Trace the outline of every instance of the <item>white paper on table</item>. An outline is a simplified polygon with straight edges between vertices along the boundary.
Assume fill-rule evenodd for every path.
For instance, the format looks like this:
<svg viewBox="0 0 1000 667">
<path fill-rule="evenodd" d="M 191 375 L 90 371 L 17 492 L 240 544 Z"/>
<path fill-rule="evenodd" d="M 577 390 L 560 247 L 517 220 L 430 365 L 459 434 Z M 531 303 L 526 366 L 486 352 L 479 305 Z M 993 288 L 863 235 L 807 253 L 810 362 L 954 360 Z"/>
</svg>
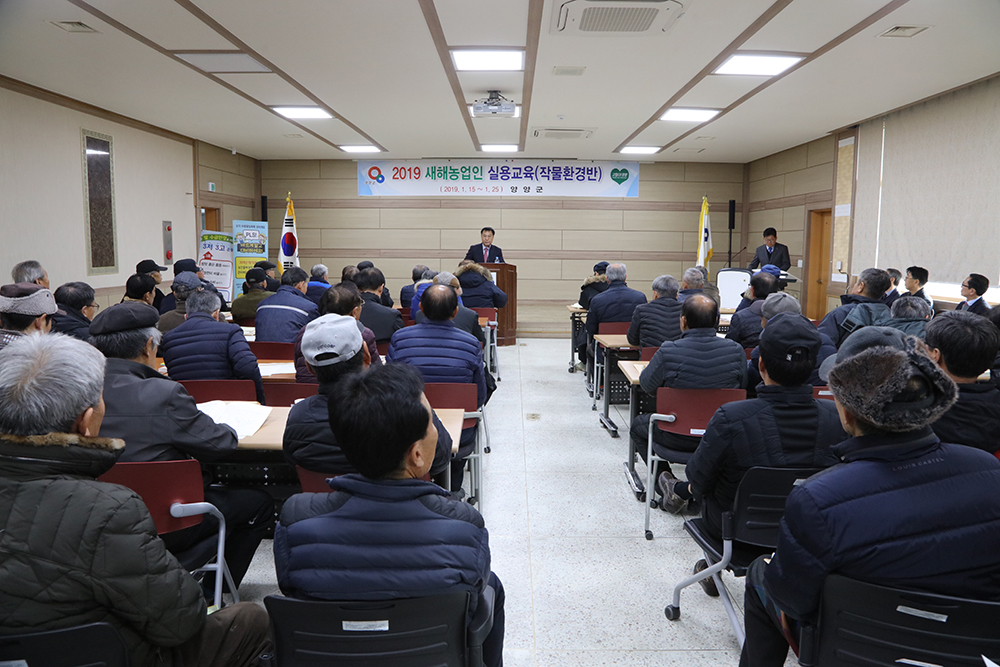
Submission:
<svg viewBox="0 0 1000 667">
<path fill-rule="evenodd" d="M 271 411 L 270 407 L 251 402 L 232 402 L 228 403 L 220 400 L 197 404 L 198 409 L 212 418 L 216 423 L 228 425 L 236 431 L 238 439 L 252 435 L 259 430 Z"/>
<path fill-rule="evenodd" d="M 291 374 L 296 372 L 294 362 L 288 362 L 286 363 L 262 363 L 258 364 L 262 377 L 267 377 L 278 374 Z"/>
</svg>

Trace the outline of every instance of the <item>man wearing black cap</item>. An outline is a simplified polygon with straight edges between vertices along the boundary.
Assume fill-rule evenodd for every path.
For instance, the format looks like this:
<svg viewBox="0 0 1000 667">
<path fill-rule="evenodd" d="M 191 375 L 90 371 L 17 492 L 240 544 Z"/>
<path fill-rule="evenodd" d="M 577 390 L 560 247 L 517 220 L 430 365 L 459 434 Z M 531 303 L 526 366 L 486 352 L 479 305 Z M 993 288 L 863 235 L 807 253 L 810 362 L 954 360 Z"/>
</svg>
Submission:
<svg viewBox="0 0 1000 667">
<path fill-rule="evenodd" d="M 593 266 L 594 274 L 586 279 L 583 285 L 581 285 L 581 293 L 578 302 L 582 308 L 589 309 L 591 299 L 608 288 L 609 284 L 606 273 L 609 263 L 605 261 L 601 261 Z"/>
<path fill-rule="evenodd" d="M 760 667 L 783 666 L 789 648 L 785 633 L 796 639 L 800 619 L 815 622 L 825 578 L 832 573 L 875 584 L 977 600 L 1000 600 L 1000 498 L 1000 461 L 986 452 L 960 445 L 943 444 L 930 427 L 955 401 L 955 383 L 927 356 L 918 340 L 888 327 L 868 326 L 846 338 L 828 375 L 844 431 L 853 437 L 830 448 L 842 463 L 796 487 L 788 497 L 775 555 L 755 560 L 747 574 L 745 602 L 746 637 L 740 665 Z"/>
<path fill-rule="evenodd" d="M 148 275 L 154 279 L 156 285 L 161 284 L 162 280 L 161 272 L 166 270 L 167 267 L 158 265 L 153 259 L 145 259 L 136 264 L 136 274 L 143 274 Z M 156 286 L 154 299 L 152 305 L 160 312 L 160 307 L 165 296 L 163 292 Z"/>
<path fill-rule="evenodd" d="M 267 278 L 266 285 L 266 290 L 269 292 L 276 292 L 281 285 L 280 280 L 275 277 L 275 270 L 277 265 L 267 260 L 257 261 L 254 268 L 262 269 L 265 273 Z M 244 292 L 245 294 L 247 289 L 244 284 Z"/>
<path fill-rule="evenodd" d="M 245 274 L 244 294 L 237 297 L 232 304 L 232 318 L 237 322 L 254 318 L 259 304 L 263 300 L 275 294 L 267 289 L 267 274 L 262 268 L 252 268 Z"/>
<path fill-rule="evenodd" d="M 196 459 L 203 462 L 210 462 L 234 451 L 237 446 L 237 434 L 227 425 L 218 424 L 209 416 L 199 411 L 195 402 L 182 385 L 158 373 L 157 350 L 160 340 L 155 309 L 145 303 L 130 302 L 115 305 L 98 314 L 90 325 L 91 343 L 108 358 L 104 386 L 105 417 L 101 427 L 102 436 L 123 439 L 127 445 L 119 460 L 124 462 Z M 205 488 L 205 500 L 217 506 L 226 518 L 226 559 L 235 583 L 238 587 L 269 524 L 273 511 L 273 502 L 268 494 L 258 490 L 232 489 L 210 486 Z M 162 536 L 169 550 L 178 555 L 202 542 L 214 540 L 218 530 L 215 521 L 208 519 L 196 526 Z"/>
<path fill-rule="evenodd" d="M 36 332 L 47 333 L 51 330 L 53 315 L 59 311 L 51 291 L 34 283 L 15 283 L 0 287 L 0 350 L 21 336 Z"/>
</svg>

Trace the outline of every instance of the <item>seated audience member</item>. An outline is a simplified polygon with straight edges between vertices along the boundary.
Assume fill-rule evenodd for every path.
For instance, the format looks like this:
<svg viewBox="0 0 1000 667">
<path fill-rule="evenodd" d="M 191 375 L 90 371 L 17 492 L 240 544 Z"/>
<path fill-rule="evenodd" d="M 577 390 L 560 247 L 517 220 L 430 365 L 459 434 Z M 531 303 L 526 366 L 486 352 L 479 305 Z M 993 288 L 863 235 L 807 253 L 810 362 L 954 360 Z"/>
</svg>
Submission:
<svg viewBox="0 0 1000 667">
<path fill-rule="evenodd" d="M 592 337 L 599 333 L 599 324 L 610 322 L 631 322 L 634 310 L 639 305 L 647 302 L 645 294 L 627 286 L 627 266 L 623 263 L 614 263 L 607 267 L 606 274 L 609 284 L 608 288 L 603 292 L 591 298 L 585 327 L 588 337 L 588 347 L 593 357 Z"/>
<path fill-rule="evenodd" d="M 894 300 L 890 310 L 892 318 L 884 322 L 884 326 L 895 328 L 906 334 L 923 339 L 925 329 L 933 313 L 925 300 L 910 296 L 903 296 Z"/>
<path fill-rule="evenodd" d="M 431 270 L 426 265 L 418 264 L 413 267 L 411 274 L 412 284 L 403 286 L 400 291 L 400 304 L 402 308 L 408 308 L 413 298 L 415 291 L 415 285 L 423 279 L 424 272 Z"/>
<path fill-rule="evenodd" d="M 175 283 L 177 278 L 181 273 L 188 272 L 193 273 L 198 279 L 204 290 L 205 282 L 204 272 L 194 259 L 187 258 L 176 261 L 172 267 Z M 165 296 L 161 302 L 160 309 L 161 315 L 171 311 L 175 309 L 177 304 L 176 294 L 171 293 Z"/>
<path fill-rule="evenodd" d="M 733 341 L 716 337 L 716 330 L 719 320 L 718 304 L 708 296 L 695 294 L 682 304 L 680 326 L 682 333 L 680 338 L 662 344 L 640 376 L 640 387 L 648 394 L 655 395 L 658 387 L 691 388 L 744 388 L 747 377 L 747 362 L 744 349 Z M 659 445 L 693 453 L 700 440 L 700 436 L 681 436 L 654 429 L 653 441 Z M 632 423 L 630 433 L 633 443 L 645 462 L 650 421 L 650 414 L 639 414 Z M 664 510 L 673 511 L 663 505 Z"/>
<path fill-rule="evenodd" d="M 22 336 L 33 333 L 49 333 L 52 325 L 52 317 L 59 309 L 50 290 L 33 283 L 17 283 L 0 287 L 0 350 Z"/>
<path fill-rule="evenodd" d="M 678 301 L 682 303 L 691 295 L 704 293 L 704 287 L 706 280 L 705 275 L 699 268 L 693 267 L 686 270 L 682 277 L 681 288 L 678 293 Z"/>
<path fill-rule="evenodd" d="M 735 341 L 745 348 L 751 348 L 756 347 L 762 331 L 761 312 L 765 300 L 769 295 L 778 292 L 778 280 L 768 272 L 761 271 L 752 276 L 746 296 L 750 301 L 749 307 L 734 313 L 731 317 L 729 329 L 725 337 Z"/>
<path fill-rule="evenodd" d="M 894 302 L 901 296 L 897 288 L 901 285 L 902 275 L 898 269 L 892 268 L 888 268 L 885 272 L 889 275 L 890 281 L 890 289 L 882 296 L 882 302 L 891 308 Z"/>
<path fill-rule="evenodd" d="M 176 305 L 174 309 L 167 312 L 162 311 L 157 326 L 161 333 L 166 333 L 184 323 L 186 316 L 186 301 L 191 294 L 203 290 L 203 284 L 194 272 L 182 272 L 175 275 L 171 285 L 172 296 Z"/>
<path fill-rule="evenodd" d="M 665 341 L 675 340 L 681 336 L 680 322 L 682 306 L 677 300 L 679 285 L 676 279 L 669 275 L 661 275 L 652 281 L 653 300 L 647 303 L 637 305 L 633 312 L 627 336 L 629 344 L 644 347 L 659 347 Z"/>
<path fill-rule="evenodd" d="M 90 326 L 90 342 L 108 358 L 103 395 L 106 408 L 101 434 L 126 442 L 119 461 L 134 462 L 194 459 L 207 464 L 236 450 L 237 435 L 229 426 L 217 423 L 209 416 L 199 411 L 195 402 L 182 385 L 158 373 L 157 349 L 162 335 L 155 327 L 158 317 L 155 309 L 143 303 L 115 304 L 98 315 Z M 222 512 L 226 521 L 226 560 L 236 586 L 240 585 L 260 542 L 270 526 L 274 509 L 273 501 L 268 493 L 254 489 L 235 489 L 217 485 L 205 487 L 205 498 Z M 207 518 L 196 526 L 164 535 L 163 539 L 171 553 L 179 554 L 202 543 L 216 543 L 219 524 L 213 519 Z"/>
<path fill-rule="evenodd" d="M 120 303 L 133 302 L 139 302 L 146 303 L 156 308 L 155 302 L 158 291 L 155 280 L 151 275 L 145 274 L 137 273 L 130 276 L 126 283 L 126 292 Z"/>
<path fill-rule="evenodd" d="M 983 297 L 985 293 L 989 288 L 989 280 L 984 275 L 972 273 L 963 282 L 961 288 L 961 294 L 965 300 L 957 305 L 955 310 L 960 311 L 966 310 L 978 315 L 984 315 L 992 308 Z"/>
<path fill-rule="evenodd" d="M 311 268 L 309 281 L 307 284 L 306 296 L 318 306 L 320 300 L 330 286 L 328 279 L 328 268 L 322 264 L 316 264 Z"/>
<path fill-rule="evenodd" d="M 354 282 L 360 270 L 354 265 L 347 265 L 342 268 L 341 282 Z"/>
<path fill-rule="evenodd" d="M 504 628 L 504 593 L 500 580 L 490 570 L 488 535 L 482 516 L 468 504 L 450 501 L 446 490 L 420 479 L 432 468 L 438 436 L 419 374 L 402 364 L 390 364 L 370 371 L 345 375 L 331 390 L 329 417 L 332 434 L 357 472 L 328 480 L 334 493 L 294 495 L 284 504 L 275 534 L 274 553 L 279 588 L 285 596 L 307 599 L 387 599 L 435 594 L 458 587 L 472 593 L 471 615 L 482 599 L 476 596 L 489 584 L 495 591 L 493 626 L 483 645 L 483 663 L 488 667 L 501 666 Z"/>
<path fill-rule="evenodd" d="M 1000 460 L 972 447 L 941 443 L 930 425 L 955 402 L 956 386 L 919 348 L 920 342 L 893 329 L 869 327 L 848 338 L 829 377 L 844 430 L 853 437 L 831 448 L 843 463 L 805 481 L 791 492 L 787 502 L 774 558 L 759 558 L 751 565 L 746 578 L 746 637 L 740 664 L 764 667 L 784 665 L 788 648 L 786 633 L 798 641 L 798 620 L 815 622 L 825 577 L 833 573 L 872 583 L 963 598 L 1000 601 L 1000 497 Z"/>
<path fill-rule="evenodd" d="M 849 293 L 841 296 L 841 305 L 827 314 L 818 326 L 819 330 L 829 336 L 839 348 L 847 337 L 854 331 L 864 326 L 881 325 L 891 318 L 889 309 L 881 300 L 888 288 L 889 278 L 885 271 L 875 268 L 867 268 L 862 271 L 857 281 Z M 862 308 L 857 313 L 853 312 L 860 307 Z"/>
<path fill-rule="evenodd" d="M 941 313 L 926 325 L 926 343 L 929 355 L 956 384 L 958 391 L 956 403 L 933 424 L 932 428 L 942 442 L 966 445 L 982 449 L 992 454 L 1000 450 L 1000 390 L 991 382 L 978 382 L 979 376 L 990 369 L 1000 350 L 1000 333 L 991 322 L 970 312 L 951 311 Z"/>
<path fill-rule="evenodd" d="M 990 374 L 990 381 L 999 387 L 1000 387 L 1000 353 L 998 353 L 997 357 L 991 365 Z M 984 316 L 996 326 L 1000 332 L 1000 308 L 993 308 Z"/>
<path fill-rule="evenodd" d="M 277 265 L 267 260 L 263 260 L 255 263 L 254 267 L 264 271 L 266 278 L 266 282 L 264 286 L 264 290 L 275 294 L 280 286 L 280 281 L 275 278 L 275 270 Z M 249 288 L 244 281 L 243 290 L 243 294 L 248 294 Z"/>
<path fill-rule="evenodd" d="M 208 615 L 201 587 L 166 549 L 143 502 L 132 490 L 95 480 L 111 468 L 126 445 L 122 441 L 98 436 L 106 408 L 101 395 L 106 361 L 98 350 L 72 337 L 30 335 L 16 341 L 0 352 L 0 529 L 4 544 L 0 567 L 0 635 L 66 628 L 94 622 L 111 623 L 125 643 L 131 665 L 138 667 L 170 666 L 241 667 L 256 664 L 256 657 L 270 648 L 267 612 L 254 603 L 240 603 Z"/>
<path fill-rule="evenodd" d="M 61 308 L 53 315 L 52 331 L 66 334 L 85 341 L 89 338 L 89 328 L 91 321 L 100 307 L 95 301 L 95 291 L 89 284 L 82 282 L 71 282 L 60 286 L 54 293 L 56 304 Z"/>
<path fill-rule="evenodd" d="M 790 294 L 783 292 L 778 292 L 768 296 L 761 308 L 761 323 L 762 329 L 766 327 L 769 320 L 781 313 L 793 313 L 801 316 L 801 307 L 797 299 Z M 836 354 L 837 349 L 832 340 L 825 334 L 817 329 L 821 343 L 814 368 L 806 382 L 813 386 L 826 386 L 826 380 L 820 376 L 821 366 L 826 359 Z M 760 349 L 759 345 L 752 350 L 748 366 L 748 379 L 747 384 L 748 396 L 755 396 L 757 387 L 763 382 L 758 366 L 760 357 Z"/>
<path fill-rule="evenodd" d="M 924 293 L 924 287 L 929 279 L 929 273 L 927 269 L 917 266 L 912 266 L 907 268 L 906 276 L 904 279 L 904 284 L 909 296 L 913 296 L 925 300 L 933 312 L 933 300 Z M 906 296 L 907 294 L 901 295 Z"/>
<path fill-rule="evenodd" d="M 722 406 L 711 419 L 700 443 L 686 466 L 687 482 L 678 481 L 668 470 L 659 475 L 658 485 L 667 506 L 682 509 L 694 495 L 702 501 L 702 513 L 708 533 L 722 540 L 722 514 L 732 510 L 739 483 L 750 468 L 755 466 L 809 468 L 826 468 L 839 462 L 828 447 L 848 438 L 841 427 L 836 407 L 831 400 L 813 399 L 812 388 L 807 382 L 815 366 L 821 344 L 820 335 L 809 319 L 795 313 L 781 313 L 772 318 L 760 338 L 761 355 L 758 368 L 765 384 L 759 388 L 756 399 L 734 402 Z M 717 595 L 713 581 L 709 578 L 703 586 Z M 702 559 L 695 568 L 696 573 L 707 566 Z"/>
<path fill-rule="evenodd" d="M 457 329 L 471 333 L 484 348 L 488 343 L 483 329 L 479 324 L 479 317 L 477 313 L 463 305 L 463 291 L 458 280 L 453 274 L 443 271 L 434 276 L 432 283 L 446 285 L 452 288 L 458 297 L 458 311 L 452 320 Z M 419 324 L 424 321 L 426 317 L 422 311 L 418 310 L 410 315 Z"/>
<path fill-rule="evenodd" d="M 706 267 L 699 265 L 695 267 L 701 272 L 704 278 L 704 283 L 702 288 L 703 293 L 714 299 L 717 303 L 721 303 L 719 293 L 718 287 L 709 280 L 709 273 Z"/>
<path fill-rule="evenodd" d="M 425 272 L 423 280 L 415 285 L 415 289 L 414 296 L 410 303 L 410 317 L 414 320 L 416 315 L 420 310 L 420 300 L 424 291 L 432 284 L 451 284 L 454 274 L 446 271 L 440 272 L 432 271 Z M 459 292 L 459 306 L 464 304 Z M 442 273 L 443 277 L 439 278 Z"/>
<path fill-rule="evenodd" d="M 50 289 L 49 278 L 47 272 L 37 260 L 27 260 L 16 264 L 11 273 L 13 283 L 31 283 L 39 285 L 46 289 Z"/>
<path fill-rule="evenodd" d="M 756 275 L 761 272 L 771 274 L 777 281 L 777 287 L 776 291 L 782 291 L 788 284 L 780 279 L 781 271 L 776 265 L 767 264 L 762 267 L 753 274 Z M 748 296 L 750 292 L 749 286 L 742 296 L 741 300 L 734 312 L 740 312 L 749 307 L 752 303 L 752 299 Z"/>
<path fill-rule="evenodd" d="M 219 297 L 212 292 L 198 291 L 188 295 L 186 321 L 163 335 L 160 351 L 172 380 L 214 380 L 245 379 L 254 381 L 258 402 L 264 403 L 263 383 L 256 358 L 249 347 L 241 327 L 235 324 L 219 321 L 220 304 Z"/>
<path fill-rule="evenodd" d="M 159 289 L 158 285 L 162 283 L 162 276 L 161 272 L 167 270 L 167 267 L 159 265 L 151 259 L 146 259 L 139 262 L 136 266 L 135 273 L 151 277 L 154 281 L 154 294 L 152 306 L 159 311 L 165 294 Z"/>
<path fill-rule="evenodd" d="M 363 324 L 374 332 L 376 341 L 380 343 L 389 341 L 393 333 L 403 327 L 402 313 L 389 307 L 382 305 L 381 296 L 385 287 L 385 277 L 379 269 L 371 267 L 360 270 L 355 282 L 365 305 L 360 314 L 360 320 Z"/>
<path fill-rule="evenodd" d="M 291 464 L 333 476 L 358 472 L 347 460 L 329 426 L 328 396 L 335 385 L 349 375 L 362 372 L 368 368 L 361 335 L 353 318 L 335 314 L 326 314 L 304 327 L 302 342 L 304 362 L 319 381 L 320 386 L 317 395 L 307 398 L 293 406 L 287 419 L 283 439 L 284 456 Z M 435 426 L 438 430 L 437 450 L 430 474 L 437 476 L 448 471 L 451 457 L 452 439 L 435 415 Z"/>
<path fill-rule="evenodd" d="M 496 286 L 491 273 L 488 268 L 474 262 L 469 262 L 458 269 L 455 273 L 459 280 L 465 305 L 470 308 L 502 308 L 507 304 L 508 296 Z"/>
<path fill-rule="evenodd" d="M 386 358 L 388 362 L 402 362 L 416 367 L 421 371 L 425 382 L 444 383 L 471 383 L 477 386 L 477 406 L 481 407 L 488 400 L 482 346 L 472 335 L 457 328 L 452 320 L 458 312 L 458 297 L 456 290 L 446 285 L 432 285 L 425 291 L 421 306 L 425 321 L 401 329 L 393 335 Z M 463 430 L 456 458 L 452 464 L 450 489 L 461 489 L 464 474 L 464 460 L 474 449 L 477 425 Z"/>
<path fill-rule="evenodd" d="M 231 308 L 232 318 L 237 322 L 256 318 L 257 308 L 261 301 L 276 294 L 266 290 L 268 279 L 264 270 L 259 268 L 252 268 L 245 273 L 244 292 L 233 301 Z"/>
<path fill-rule="evenodd" d="M 327 290 L 320 302 L 318 312 L 320 316 L 331 314 L 351 317 L 359 330 L 364 343 L 363 353 L 366 367 L 372 364 L 381 365 L 382 361 L 378 351 L 374 333 L 360 322 L 360 316 L 363 310 L 364 302 L 355 284 L 351 282 L 342 282 Z M 305 326 L 296 337 L 293 357 L 296 371 L 296 382 L 315 384 L 318 380 L 307 364 L 302 351 L 302 338 L 305 331 Z"/>
<path fill-rule="evenodd" d="M 383 284 L 383 288 L 380 297 L 380 304 L 391 309 L 394 305 L 394 302 L 391 296 L 390 290 Z M 378 269 L 374 265 L 374 263 L 368 260 L 360 262 L 357 266 L 359 272 L 368 269 Z M 384 273 L 383 275 L 383 281 L 384 279 Z"/>
<path fill-rule="evenodd" d="M 256 329 L 255 336 L 256 341 L 292 343 L 302 327 L 318 315 L 318 306 L 306 297 L 308 277 L 304 270 L 298 267 L 292 267 L 284 271 L 281 277 L 281 285 L 276 294 L 261 301 L 257 308 L 255 324 Z"/>
<path fill-rule="evenodd" d="M 581 285 L 581 292 L 578 301 L 579 305 L 585 309 L 589 309 L 591 300 L 595 296 L 608 288 L 609 282 L 606 275 L 606 271 L 609 263 L 605 261 L 601 261 L 594 265 L 594 274 L 586 279 L 583 285 Z"/>
</svg>

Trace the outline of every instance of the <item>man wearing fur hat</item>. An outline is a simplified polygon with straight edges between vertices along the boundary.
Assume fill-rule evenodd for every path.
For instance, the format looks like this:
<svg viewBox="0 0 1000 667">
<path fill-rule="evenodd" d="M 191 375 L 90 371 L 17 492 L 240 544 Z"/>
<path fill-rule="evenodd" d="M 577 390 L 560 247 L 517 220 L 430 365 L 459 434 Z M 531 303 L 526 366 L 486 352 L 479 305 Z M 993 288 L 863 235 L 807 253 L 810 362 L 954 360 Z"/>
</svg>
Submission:
<svg viewBox="0 0 1000 667">
<path fill-rule="evenodd" d="M 254 603 L 240 603 L 208 615 L 200 586 L 166 549 L 142 500 L 132 490 L 95 480 L 113 466 L 125 445 L 122 441 L 98 437 L 105 411 L 102 395 L 106 359 L 89 344 L 61 334 L 23 336 L 0 351 L 0 610 L 0 635 L 65 628 L 98 621 L 109 622 L 123 638 L 132 666 L 240 666 L 254 664 L 258 655 L 269 646 L 267 613 Z"/>
<path fill-rule="evenodd" d="M 809 479 L 789 495 L 774 559 L 758 558 L 748 571 L 746 595 L 746 637 L 740 665 L 783 666 L 788 648 L 785 632 L 796 639 L 799 619 L 815 620 L 825 579 L 831 572 L 868 582 L 964 598 L 1000 601 L 1000 496 L 1000 461 L 984 451 L 960 445 L 943 444 L 930 427 L 956 400 L 956 384 L 927 356 L 918 340 L 886 327 L 870 326 L 852 334 L 824 367 L 843 427 L 851 438 L 831 448 L 843 463 Z"/>
<path fill-rule="evenodd" d="M 507 304 L 508 296 L 494 284 L 490 270 L 480 264 L 473 262 L 468 262 L 462 266 L 454 273 L 460 284 L 465 305 L 469 308 L 502 308 Z"/>
</svg>

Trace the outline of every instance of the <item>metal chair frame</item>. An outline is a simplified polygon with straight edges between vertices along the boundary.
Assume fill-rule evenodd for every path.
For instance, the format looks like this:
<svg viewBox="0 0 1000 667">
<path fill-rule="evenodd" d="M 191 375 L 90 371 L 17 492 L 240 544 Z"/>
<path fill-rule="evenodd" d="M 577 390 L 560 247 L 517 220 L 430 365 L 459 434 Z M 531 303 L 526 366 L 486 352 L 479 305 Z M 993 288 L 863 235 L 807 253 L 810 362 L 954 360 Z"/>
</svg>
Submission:
<svg viewBox="0 0 1000 667">
<path fill-rule="evenodd" d="M 482 454 L 490 452 L 488 429 L 485 416 L 485 406 L 470 410 L 470 406 L 478 406 L 478 391 L 475 385 L 470 383 L 426 383 L 424 391 L 432 408 L 458 408 L 464 410 L 463 429 L 466 427 L 465 422 L 473 420 L 480 422 L 473 451 L 467 458 L 470 474 L 470 504 L 479 504 L 479 510 L 482 511 L 483 497 Z"/>
</svg>

